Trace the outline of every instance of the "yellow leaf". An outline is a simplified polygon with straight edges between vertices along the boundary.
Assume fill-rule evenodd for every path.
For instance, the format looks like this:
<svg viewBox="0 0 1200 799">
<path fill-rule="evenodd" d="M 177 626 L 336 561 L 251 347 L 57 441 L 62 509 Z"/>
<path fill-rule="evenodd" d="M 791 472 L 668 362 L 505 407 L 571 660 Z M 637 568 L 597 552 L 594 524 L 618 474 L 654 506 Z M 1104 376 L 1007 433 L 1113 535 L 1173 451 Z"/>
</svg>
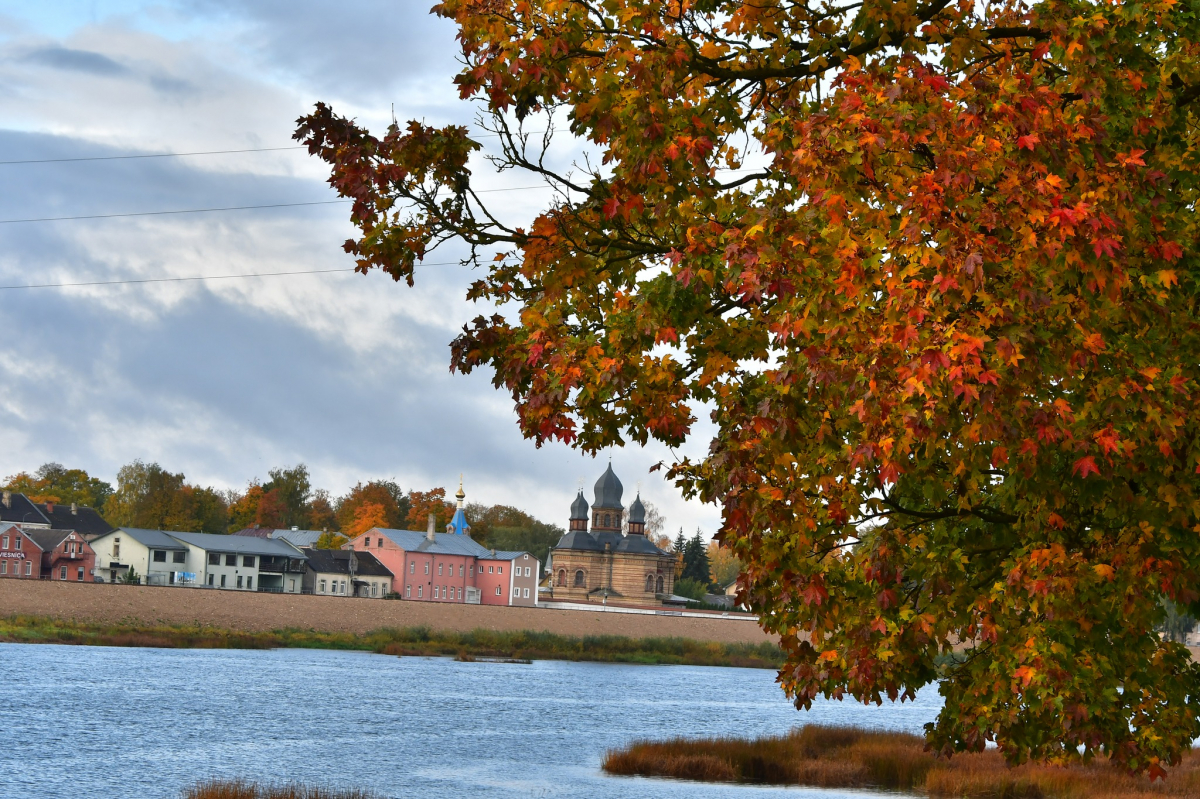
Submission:
<svg viewBox="0 0 1200 799">
<path fill-rule="evenodd" d="M 1175 270 L 1164 269 L 1158 271 L 1157 274 L 1158 281 L 1165 287 L 1169 287 L 1179 282 Z"/>
</svg>

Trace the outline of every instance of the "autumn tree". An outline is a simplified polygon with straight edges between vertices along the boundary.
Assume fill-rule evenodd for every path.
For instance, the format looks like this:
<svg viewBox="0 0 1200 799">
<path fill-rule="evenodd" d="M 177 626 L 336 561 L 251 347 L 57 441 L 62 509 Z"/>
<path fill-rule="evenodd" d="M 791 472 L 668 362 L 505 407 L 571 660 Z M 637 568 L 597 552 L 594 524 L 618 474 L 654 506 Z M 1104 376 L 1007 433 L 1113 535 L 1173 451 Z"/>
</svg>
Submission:
<svg viewBox="0 0 1200 799">
<path fill-rule="evenodd" d="M 339 549 L 350 540 L 347 537 L 336 531 L 324 531 L 318 538 L 315 544 L 315 549 Z"/>
<path fill-rule="evenodd" d="M 308 525 L 310 529 L 319 529 L 323 530 L 338 529 L 338 524 L 334 502 L 329 492 L 325 489 L 318 489 L 313 492 L 308 502 L 307 513 Z"/>
<path fill-rule="evenodd" d="M 410 491 L 408 495 L 409 507 L 406 519 L 407 529 L 422 531 L 427 529 L 429 513 L 434 515 L 436 532 L 444 532 L 456 509 L 455 504 L 445 501 L 446 492 L 444 488 L 435 488 L 428 491 Z"/>
<path fill-rule="evenodd" d="M 719 541 L 710 541 L 707 550 L 707 555 L 710 566 L 713 583 L 723 589 L 731 583 L 736 580 L 742 569 L 742 564 L 731 548 L 721 545 Z"/>
<path fill-rule="evenodd" d="M 341 529 L 346 529 L 353 523 L 359 507 L 368 502 L 382 506 L 385 512 L 385 523 L 378 525 L 392 529 L 404 529 L 407 525 L 409 502 L 408 495 L 393 481 L 378 480 L 364 483 L 359 482 L 343 497 L 338 500 L 336 508 L 337 526 Z"/>
<path fill-rule="evenodd" d="M 138 459 L 118 470 L 116 490 L 106 503 L 106 519 L 115 526 L 188 532 L 227 533 L 227 508 L 223 497 L 216 489 L 189 485 L 183 473 L 170 473 L 156 463 L 146 464 Z"/>
<path fill-rule="evenodd" d="M 231 492 L 228 501 L 229 526 L 232 531 L 237 531 L 257 524 L 259 504 L 263 495 L 262 486 L 256 482 L 252 482 L 244 493 Z"/>
<path fill-rule="evenodd" d="M 57 463 L 52 462 L 41 465 L 33 474 L 21 472 L 6 479 L 3 489 L 24 494 L 33 502 L 76 503 L 102 512 L 107 499 L 113 492 L 113 487 L 107 482 L 90 476 L 86 471 L 79 469 L 68 469 Z"/>
<path fill-rule="evenodd" d="M 722 505 L 721 541 L 743 561 L 747 601 L 788 653 L 780 683 L 801 708 L 821 695 L 870 702 L 910 695 L 936 680 L 945 703 L 927 737 L 940 750 L 980 750 L 993 739 L 1011 760 L 1109 755 L 1130 769 L 1158 775 L 1200 736 L 1200 669 L 1181 644 L 1157 636 L 1166 599 L 1192 611 L 1200 601 L 1200 452 L 1197 189 L 1200 14 L 1174 0 L 1133 2 L 924 0 L 851 3 L 711 0 L 445 0 L 433 10 L 458 25 L 463 68 L 456 80 L 462 98 L 477 101 L 487 140 L 461 126 L 395 125 L 377 136 L 320 104 L 296 133 L 325 162 L 361 233 L 345 245 L 364 273 L 375 267 L 411 284 L 416 264 L 445 241 L 463 241 L 480 276 L 467 295 L 489 307 L 452 345 L 454 369 L 492 368 L 495 384 L 513 395 L 523 433 L 539 442 L 560 439 L 591 453 L 627 442 L 685 443 L 702 409 L 716 429 L 702 460 L 678 459 L 668 471 L 685 493 Z M 473 179 L 484 140 L 494 166 L 543 180 L 552 191 L 541 212 L 519 223 L 487 206 Z M 559 153 L 574 146 L 580 158 L 565 168 Z"/>
<path fill-rule="evenodd" d="M 258 523 L 262 526 L 284 528 L 295 526 L 306 529 L 310 526 L 310 514 L 309 501 L 312 494 L 312 488 L 307 467 L 302 463 L 290 468 L 284 467 L 269 470 L 270 481 L 263 485 L 263 498 L 260 503 Z"/>
<path fill-rule="evenodd" d="M 341 531 L 347 536 L 352 538 L 376 527 L 388 527 L 387 511 L 382 504 L 368 501 L 361 504 L 356 508 L 354 517 L 349 524 Z"/>
</svg>

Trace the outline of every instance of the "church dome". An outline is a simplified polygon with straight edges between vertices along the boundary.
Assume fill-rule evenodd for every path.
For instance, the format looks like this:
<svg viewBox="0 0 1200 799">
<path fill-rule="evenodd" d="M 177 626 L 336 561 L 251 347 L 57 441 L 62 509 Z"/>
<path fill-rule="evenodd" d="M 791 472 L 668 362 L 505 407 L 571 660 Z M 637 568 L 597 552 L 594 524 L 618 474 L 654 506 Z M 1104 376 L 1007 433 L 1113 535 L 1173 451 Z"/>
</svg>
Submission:
<svg viewBox="0 0 1200 799">
<path fill-rule="evenodd" d="M 591 507 L 595 508 L 624 510 L 621 500 L 623 486 L 613 471 L 610 463 L 605 472 L 595 484 L 595 501 Z"/>
<path fill-rule="evenodd" d="M 589 512 L 588 505 L 581 489 L 577 495 L 571 506 L 571 512 L 570 519 L 578 521 L 587 521 L 589 517 Z"/>
<path fill-rule="evenodd" d="M 640 493 L 635 498 L 629 509 L 628 520 L 631 523 L 644 524 L 645 520 L 645 509 L 643 504 L 640 499 Z"/>
</svg>

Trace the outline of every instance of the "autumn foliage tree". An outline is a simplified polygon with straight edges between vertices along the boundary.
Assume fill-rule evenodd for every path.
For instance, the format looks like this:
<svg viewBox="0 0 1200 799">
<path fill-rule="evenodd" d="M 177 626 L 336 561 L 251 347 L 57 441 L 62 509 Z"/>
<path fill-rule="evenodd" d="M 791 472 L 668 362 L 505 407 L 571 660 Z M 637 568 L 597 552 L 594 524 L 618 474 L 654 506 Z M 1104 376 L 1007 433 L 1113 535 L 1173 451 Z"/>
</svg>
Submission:
<svg viewBox="0 0 1200 799">
<path fill-rule="evenodd" d="M 320 104 L 296 132 L 327 163 L 362 235 L 346 243 L 363 273 L 376 267 L 411 284 L 416 263 L 446 239 L 465 241 L 482 275 L 468 295 L 494 309 L 468 326 L 451 350 L 454 369 L 488 367 L 513 398 L 526 436 L 567 441 L 588 452 L 630 441 L 685 442 L 701 408 L 710 411 L 717 430 L 703 461 L 678 460 L 669 471 L 684 491 L 723 506 L 722 540 L 743 562 L 742 595 L 789 654 L 780 682 L 801 708 L 821 695 L 869 702 L 910 695 L 937 679 L 946 703 L 927 739 L 941 750 L 977 750 L 993 739 L 1012 760 L 1108 755 L 1133 770 L 1158 774 L 1200 735 L 1200 670 L 1181 645 L 1154 634 L 1167 600 L 1193 610 L 1200 599 L 1200 449 L 1197 203 L 1200 14 L 1175 0 L 1003 2 L 866 0 L 860 3 L 708 0 L 446 0 L 434 11 L 458 24 L 464 66 L 456 81 L 463 97 L 479 103 L 496 163 L 543 179 L 555 192 L 541 213 L 519 225 L 485 206 L 472 178 L 482 144 L 464 127 L 409 124 L 376 136 Z M 549 148 L 563 116 L 584 158 L 561 170 Z"/>
<path fill-rule="evenodd" d="M 408 530 L 426 531 L 429 515 L 433 513 L 436 532 L 443 532 L 455 512 L 455 505 L 445 500 L 446 490 L 442 488 L 435 488 L 428 491 L 410 491 L 408 495 L 409 507 L 406 520 Z"/>
</svg>

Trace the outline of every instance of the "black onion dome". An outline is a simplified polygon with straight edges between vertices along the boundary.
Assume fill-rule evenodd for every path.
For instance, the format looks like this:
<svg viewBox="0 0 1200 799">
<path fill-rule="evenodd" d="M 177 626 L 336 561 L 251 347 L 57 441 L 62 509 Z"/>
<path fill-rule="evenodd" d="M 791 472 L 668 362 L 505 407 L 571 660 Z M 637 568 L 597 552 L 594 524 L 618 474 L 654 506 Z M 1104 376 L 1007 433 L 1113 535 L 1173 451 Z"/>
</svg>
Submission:
<svg viewBox="0 0 1200 799">
<path fill-rule="evenodd" d="M 613 471 L 610 463 L 605 472 L 595 484 L 595 501 L 592 506 L 593 508 L 623 510 L 621 499 L 623 491 L 623 486 Z"/>
<path fill-rule="evenodd" d="M 589 518 L 589 510 L 587 502 L 583 495 L 581 488 L 571 506 L 571 511 L 570 520 L 576 521 L 577 520 L 587 521 Z"/>
<path fill-rule="evenodd" d="M 578 530 L 568 532 L 563 536 L 554 548 L 557 550 L 576 550 L 601 551 L 604 549 L 587 531 Z"/>
<path fill-rule="evenodd" d="M 645 524 L 645 509 L 640 499 L 640 492 L 635 498 L 629 509 L 628 516 L 628 522 Z"/>
</svg>

